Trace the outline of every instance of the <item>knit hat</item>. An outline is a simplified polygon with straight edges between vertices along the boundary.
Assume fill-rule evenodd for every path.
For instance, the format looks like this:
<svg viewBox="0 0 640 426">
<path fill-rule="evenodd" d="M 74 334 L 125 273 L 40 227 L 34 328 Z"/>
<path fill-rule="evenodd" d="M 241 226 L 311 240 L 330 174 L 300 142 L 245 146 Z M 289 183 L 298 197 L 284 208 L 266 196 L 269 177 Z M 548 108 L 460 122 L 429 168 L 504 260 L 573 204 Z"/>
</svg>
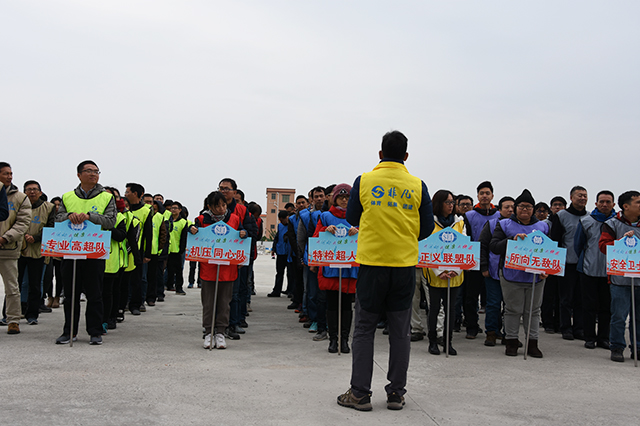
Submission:
<svg viewBox="0 0 640 426">
<path fill-rule="evenodd" d="M 332 204 L 336 205 L 335 204 L 337 197 L 341 195 L 345 195 L 349 196 L 352 188 L 351 186 L 345 183 L 343 183 L 335 186 L 332 193 Z"/>
<path fill-rule="evenodd" d="M 533 206 L 535 206 L 535 201 L 533 197 L 528 189 L 524 189 L 522 193 L 516 199 L 514 204 L 516 206 L 521 203 L 524 202 L 530 203 Z"/>
</svg>

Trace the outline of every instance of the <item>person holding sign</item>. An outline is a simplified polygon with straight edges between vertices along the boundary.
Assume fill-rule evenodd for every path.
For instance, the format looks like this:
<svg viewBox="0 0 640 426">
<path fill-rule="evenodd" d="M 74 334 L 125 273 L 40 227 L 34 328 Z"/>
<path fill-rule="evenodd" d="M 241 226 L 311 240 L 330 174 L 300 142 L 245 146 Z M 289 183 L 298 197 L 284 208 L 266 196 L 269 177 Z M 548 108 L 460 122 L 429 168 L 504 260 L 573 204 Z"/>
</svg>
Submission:
<svg viewBox="0 0 640 426">
<path fill-rule="evenodd" d="M 91 337 L 90 344 L 95 345 L 102 345 L 103 319 L 103 311 L 102 290 L 105 267 L 105 260 L 98 259 L 70 260 L 66 259 L 62 261 L 62 275 L 64 286 L 64 307 L 65 319 L 62 335 L 56 340 L 56 344 L 68 344 L 75 335 L 71 337 L 71 321 L 74 325 L 73 330 L 77 333 L 80 314 L 80 292 L 84 292 L 87 299 L 86 306 L 86 330 Z M 114 198 L 98 183 L 100 172 L 95 162 L 87 160 L 80 163 L 77 167 L 77 173 L 80 183 L 76 189 L 64 194 L 56 218 L 56 222 L 70 220 L 72 224 L 81 224 L 87 220 L 101 226 L 102 230 L 110 230 L 115 226 L 117 212 Z M 74 262 L 76 262 L 75 283 L 78 289 L 75 293 L 75 301 L 71 298 L 74 272 Z M 70 318 L 72 303 L 74 304 L 74 319 Z"/>
<path fill-rule="evenodd" d="M 355 327 L 352 345 L 352 366 L 351 385 L 348 391 L 336 398 L 339 405 L 363 411 L 371 410 L 371 383 L 373 371 L 374 339 L 377 325 L 385 311 L 388 322 L 390 348 L 388 377 L 389 383 L 385 388 L 388 409 L 401 410 L 405 402 L 404 397 L 410 354 L 410 325 L 412 301 L 415 288 L 415 267 L 418 263 L 419 241 L 430 235 L 434 228 L 432 205 L 426 185 L 419 178 L 409 174 L 404 162 L 408 158 L 406 137 L 400 131 L 393 131 L 384 135 L 379 153 L 380 163 L 370 172 L 362 174 L 354 182 L 347 208 L 347 221 L 353 226 L 359 226 L 359 233 L 356 261 L 360 266 L 356 290 Z"/>
<path fill-rule="evenodd" d="M 201 290 L 201 298 L 203 310 L 204 348 L 209 350 L 212 344 L 219 349 L 225 349 L 227 345 L 223 332 L 229 327 L 230 307 L 233 291 L 233 286 L 238 276 L 238 265 L 216 265 L 202 262 L 200 266 Z M 215 223 L 222 221 L 234 229 L 240 230 L 240 238 L 246 238 L 247 234 L 242 228 L 239 217 L 227 209 L 226 198 L 221 192 L 215 191 L 206 196 L 208 209 L 195 219 L 195 227 L 190 227 L 190 233 L 197 234 L 197 228 L 207 227 Z M 215 299 L 215 329 L 212 330 L 214 303 Z M 218 282 L 218 287 L 216 290 L 216 277 Z M 217 299 L 215 295 L 217 290 Z"/>
<path fill-rule="evenodd" d="M 506 346 L 505 352 L 506 356 L 516 356 L 518 351 L 520 319 L 523 318 L 525 337 L 527 332 L 527 319 L 531 316 L 527 354 L 536 358 L 542 358 L 543 354 L 538 347 L 540 312 L 544 283 L 547 275 L 543 273 L 539 275 L 532 295 L 532 288 L 533 274 L 524 271 L 501 267 L 499 274 L 505 309 L 504 319 L 505 337 L 504 341 Z M 535 230 L 541 231 L 548 236 L 549 228 L 545 222 L 538 221 L 533 214 L 535 201 L 530 192 L 526 188 L 515 201 L 515 214 L 509 218 L 497 222 L 489 247 L 492 252 L 501 256 L 500 264 L 504 266 L 504 259 L 507 249 L 507 240 L 525 239 L 528 234 Z"/>
<path fill-rule="evenodd" d="M 350 353 L 348 340 L 352 322 L 352 311 L 353 295 L 355 291 L 359 267 L 350 268 L 342 270 L 338 268 L 322 267 L 318 273 L 319 290 L 326 291 L 327 310 L 326 316 L 329 334 L 329 342 L 328 353 L 338 353 L 338 311 L 342 314 L 340 329 L 340 353 Z M 350 225 L 345 218 L 346 210 L 350 196 L 351 186 L 343 183 L 336 186 L 331 196 L 332 204 L 328 212 L 321 212 L 313 237 L 318 237 L 320 232 L 327 232 L 336 235 L 337 229 L 336 225 L 341 224 L 349 227 L 348 235 L 352 236 L 358 233 L 358 229 Z M 346 297 L 342 298 L 340 307 L 338 291 L 346 292 Z M 339 274 L 342 274 L 342 288 L 339 290 Z M 312 267 L 311 272 L 315 272 L 316 267 Z"/>
<path fill-rule="evenodd" d="M 436 355 L 440 354 L 437 341 L 437 321 L 441 305 L 444 305 L 445 318 L 444 333 L 448 333 L 449 339 L 448 355 L 457 355 L 457 351 L 450 345 L 453 335 L 453 320 L 455 316 L 454 307 L 456 298 L 464 276 L 462 271 L 458 272 L 449 270 L 424 268 L 422 273 L 427 280 L 429 295 L 429 312 L 428 325 L 429 353 Z M 455 203 L 453 193 L 447 190 L 439 190 L 432 197 L 435 227 L 432 234 L 436 233 L 446 228 L 450 227 L 461 234 L 466 235 L 465 223 L 462 217 L 454 214 L 454 207 Z M 447 301 L 447 287 L 450 278 L 450 297 Z"/>
<path fill-rule="evenodd" d="M 631 297 L 632 293 L 631 288 L 633 284 L 632 278 L 616 275 L 609 275 L 610 280 L 611 306 L 610 339 L 611 360 L 617 362 L 624 362 L 624 349 L 626 345 L 625 336 L 626 321 L 630 312 L 631 304 L 635 304 L 635 311 L 638 312 L 640 308 L 640 291 L 635 291 L 635 301 Z M 618 204 L 622 211 L 613 218 L 607 220 L 602 226 L 602 233 L 598 244 L 601 252 L 606 254 L 608 245 L 613 245 L 615 241 L 625 237 L 640 237 L 640 191 L 627 191 L 619 196 Z M 630 340 L 633 341 L 632 334 L 635 330 L 636 336 L 636 341 L 640 343 L 640 322 L 637 314 L 634 325 L 631 320 L 629 328 Z M 631 353 L 629 358 L 634 359 L 634 347 L 630 345 Z"/>
</svg>

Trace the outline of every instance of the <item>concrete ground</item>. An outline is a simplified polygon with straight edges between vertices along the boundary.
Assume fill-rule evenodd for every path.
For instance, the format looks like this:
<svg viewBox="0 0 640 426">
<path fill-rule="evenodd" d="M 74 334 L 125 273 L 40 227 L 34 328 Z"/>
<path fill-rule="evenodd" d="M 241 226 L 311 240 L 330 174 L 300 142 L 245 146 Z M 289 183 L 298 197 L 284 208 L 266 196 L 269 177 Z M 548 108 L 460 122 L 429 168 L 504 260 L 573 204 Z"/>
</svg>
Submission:
<svg viewBox="0 0 640 426">
<path fill-rule="evenodd" d="M 186 297 L 168 293 L 166 300 L 137 317 L 129 316 L 105 337 L 103 346 L 89 346 L 82 319 L 78 340 L 73 347 L 53 344 L 63 325 L 63 309 L 40 315 L 40 325 L 29 326 L 22 320 L 20 335 L 8 335 L 0 328 L 0 387 L 0 425 L 112 425 L 135 424 L 162 425 L 316 425 L 335 424 L 370 425 L 597 425 L 640 424 L 640 369 L 627 359 L 623 365 L 609 361 L 609 351 L 584 349 L 581 341 L 563 341 L 560 335 L 543 334 L 539 340 L 544 359 L 505 357 L 503 346 L 483 347 L 484 338 L 469 340 L 455 332 L 453 344 L 460 355 L 453 357 L 429 355 L 427 341 L 413 342 L 405 408 L 401 411 L 387 411 L 384 389 L 388 355 L 387 338 L 378 330 L 373 381 L 373 412 L 360 412 L 338 406 L 335 397 L 349 388 L 351 356 L 327 353 L 328 341 L 312 342 L 312 335 L 297 322 L 298 316 L 286 308 L 289 298 L 266 298 L 274 281 L 275 261 L 261 255 L 255 266 L 257 293 L 253 298 L 247 333 L 238 341 L 228 340 L 228 349 L 208 351 L 202 348 L 200 290 L 188 288 Z"/>
</svg>

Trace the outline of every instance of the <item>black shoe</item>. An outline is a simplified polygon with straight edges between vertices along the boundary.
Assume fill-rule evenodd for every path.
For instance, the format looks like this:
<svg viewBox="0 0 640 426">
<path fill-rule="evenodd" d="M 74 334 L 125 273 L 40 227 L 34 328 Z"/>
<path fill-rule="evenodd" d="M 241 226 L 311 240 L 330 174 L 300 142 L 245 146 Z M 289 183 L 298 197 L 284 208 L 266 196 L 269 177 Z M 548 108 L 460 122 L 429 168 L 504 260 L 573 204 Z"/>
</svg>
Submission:
<svg viewBox="0 0 640 426">
<path fill-rule="evenodd" d="M 112 330 L 117 328 L 116 321 L 116 320 L 111 319 L 107 321 L 107 328 L 108 330 Z"/>
<path fill-rule="evenodd" d="M 403 396 L 401 396 L 394 392 L 391 392 L 393 393 L 387 395 L 387 408 L 391 410 L 401 410 L 405 404 L 405 401 Z"/>
<path fill-rule="evenodd" d="M 478 330 L 476 329 L 467 329 L 466 339 L 475 339 L 478 333 Z"/>
<path fill-rule="evenodd" d="M 575 339 L 581 340 L 585 340 L 584 333 L 581 331 L 575 331 L 573 334 Z"/>
<path fill-rule="evenodd" d="M 248 326 L 247 322 L 243 320 L 240 324 L 241 327 L 244 328 L 248 328 Z"/>
<path fill-rule="evenodd" d="M 91 336 L 90 341 L 90 345 L 101 345 L 103 342 L 102 337 L 100 336 Z"/>
<path fill-rule="evenodd" d="M 119 309 L 116 317 L 116 321 L 120 323 L 124 321 L 125 320 L 124 311 Z"/>
<path fill-rule="evenodd" d="M 58 344 L 68 344 L 70 341 L 71 340 L 69 335 L 67 335 L 63 334 L 57 338 L 55 343 Z M 77 342 L 77 338 L 75 335 L 73 338 L 74 343 L 76 340 Z"/>
<path fill-rule="evenodd" d="M 240 335 L 231 327 L 227 327 L 225 331 L 225 335 L 229 338 L 233 340 L 238 340 L 240 339 Z"/>
<path fill-rule="evenodd" d="M 338 341 L 337 337 L 330 337 L 330 340 L 328 350 L 329 353 L 337 353 L 338 351 Z"/>
<path fill-rule="evenodd" d="M 424 335 L 420 332 L 414 332 L 416 333 L 411 333 L 411 337 L 410 339 L 412 342 L 417 341 L 423 340 L 424 339 Z"/>
<path fill-rule="evenodd" d="M 456 322 L 453 327 L 453 331 L 456 332 L 461 332 L 461 327 L 460 323 Z"/>
<path fill-rule="evenodd" d="M 386 326 L 386 321 L 381 321 L 376 325 L 377 329 L 384 329 Z"/>
<path fill-rule="evenodd" d="M 630 348 L 630 354 L 629 358 L 630 360 L 634 360 L 634 354 L 635 350 L 634 352 L 633 348 Z"/>
<path fill-rule="evenodd" d="M 52 312 L 52 308 L 45 306 L 47 305 L 42 304 L 39 308 L 39 312 L 42 313 L 50 313 Z"/>
<path fill-rule="evenodd" d="M 166 299 L 162 296 L 158 296 L 160 297 L 157 297 L 156 302 L 164 302 L 165 300 Z"/>
<path fill-rule="evenodd" d="M 279 292 L 272 292 L 267 294 L 267 297 L 280 297 L 281 295 L 281 293 Z"/>
<path fill-rule="evenodd" d="M 563 332 L 562 334 L 562 338 L 565 340 L 574 340 L 574 336 L 572 332 Z"/>
<path fill-rule="evenodd" d="M 624 362 L 624 357 L 623 353 L 624 349 L 618 348 L 614 349 L 611 349 L 611 360 L 615 362 Z"/>
<path fill-rule="evenodd" d="M 186 291 L 185 293 L 184 290 L 176 290 L 175 294 L 178 295 L 186 295 Z"/>
<path fill-rule="evenodd" d="M 597 341 L 596 346 L 601 348 L 609 350 L 610 349 L 610 345 L 609 341 Z"/>
<path fill-rule="evenodd" d="M 131 310 L 131 314 L 137 316 L 141 315 L 141 311 L 137 309 L 136 310 L 135 308 Z"/>
<path fill-rule="evenodd" d="M 436 341 L 440 346 L 444 346 L 444 336 L 441 336 L 437 337 Z"/>
<path fill-rule="evenodd" d="M 450 345 L 447 351 L 450 356 L 455 356 L 457 355 L 457 351 Z"/>
<path fill-rule="evenodd" d="M 596 342 L 592 341 L 587 341 L 584 343 L 584 347 L 588 349 L 595 349 L 596 347 Z"/>
<path fill-rule="evenodd" d="M 142 312 L 146 312 L 146 307 L 143 305 L 142 304 L 139 308 L 139 311 Z"/>
<path fill-rule="evenodd" d="M 546 328 L 544 329 L 545 333 L 550 334 L 555 334 L 555 330 L 552 328 Z"/>
<path fill-rule="evenodd" d="M 440 350 L 439 350 L 437 342 L 430 342 L 429 345 L 428 352 L 431 354 L 436 355 L 440 355 Z"/>
<path fill-rule="evenodd" d="M 292 302 L 291 304 L 287 306 L 287 309 L 291 310 L 294 309 L 298 308 L 299 304 L 295 302 Z"/>
<path fill-rule="evenodd" d="M 344 338 L 340 340 L 342 341 L 341 342 L 340 347 L 341 353 L 346 353 L 344 354 L 350 353 L 350 348 L 348 344 L 348 339 Z"/>
</svg>

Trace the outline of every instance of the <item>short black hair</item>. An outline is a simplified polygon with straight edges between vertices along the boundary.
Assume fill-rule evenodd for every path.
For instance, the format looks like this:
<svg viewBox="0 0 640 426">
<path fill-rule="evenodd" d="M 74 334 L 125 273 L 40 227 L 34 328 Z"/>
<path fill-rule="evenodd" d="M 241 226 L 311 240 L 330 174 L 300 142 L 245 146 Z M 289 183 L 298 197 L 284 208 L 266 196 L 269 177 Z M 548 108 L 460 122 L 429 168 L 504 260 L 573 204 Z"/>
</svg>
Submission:
<svg viewBox="0 0 640 426">
<path fill-rule="evenodd" d="M 248 208 L 251 214 L 255 216 L 260 216 L 262 212 L 262 209 L 260 205 L 254 202 L 253 202 L 249 204 Z"/>
<path fill-rule="evenodd" d="M 95 166 L 98 167 L 96 163 L 94 161 L 90 160 L 85 160 L 78 164 L 77 169 L 77 173 L 81 173 L 86 165 L 90 164 Z"/>
<path fill-rule="evenodd" d="M 434 215 L 438 216 L 442 216 L 443 209 L 445 202 L 449 196 L 454 197 L 454 195 L 451 191 L 442 189 L 438 191 L 433 195 L 432 199 L 433 211 Z"/>
<path fill-rule="evenodd" d="M 158 193 L 153 196 L 154 198 L 159 196 L 163 198 L 164 200 L 164 196 L 162 194 Z"/>
<path fill-rule="evenodd" d="M 489 181 L 484 181 L 477 186 L 477 193 L 479 193 L 481 189 L 488 188 L 493 194 L 494 190 L 494 189 L 491 182 Z"/>
<path fill-rule="evenodd" d="M 534 212 L 537 211 L 542 208 L 547 211 L 551 210 L 550 209 L 550 207 L 544 202 L 538 202 L 534 207 Z"/>
<path fill-rule="evenodd" d="M 303 195 L 298 195 L 296 198 L 296 202 L 300 199 L 302 198 L 303 199 L 308 202 L 309 201 L 307 197 Z"/>
<path fill-rule="evenodd" d="M 403 161 L 405 157 L 407 150 L 407 146 L 408 140 L 405 135 L 398 131 L 394 130 L 387 133 L 383 136 L 382 141 L 381 148 L 384 158 L 399 160 Z"/>
<path fill-rule="evenodd" d="M 236 181 L 230 178 L 223 178 L 219 183 L 219 185 L 224 182 L 228 182 L 231 186 L 233 190 L 237 190 L 237 186 Z"/>
<path fill-rule="evenodd" d="M 240 195 L 241 200 L 244 202 L 245 200 L 245 195 L 243 191 L 239 189 L 236 190 L 236 191 L 238 195 Z"/>
<path fill-rule="evenodd" d="M 550 205 L 552 205 L 556 202 L 561 202 L 566 208 L 567 203 L 566 199 L 563 198 L 565 197 L 560 196 L 556 196 L 552 198 L 550 202 Z"/>
<path fill-rule="evenodd" d="M 623 193 L 619 196 L 618 200 L 618 204 L 620 208 L 621 208 L 623 212 L 625 211 L 624 206 L 625 204 L 629 204 L 632 200 L 635 196 L 636 197 L 640 196 L 640 192 L 634 190 L 630 190 Z"/>
<path fill-rule="evenodd" d="M 611 196 L 612 200 L 615 200 L 615 196 L 614 196 L 613 192 L 612 192 L 608 190 L 603 190 L 599 192 L 598 193 L 596 197 L 596 201 L 598 200 L 601 195 L 607 195 Z"/>
<path fill-rule="evenodd" d="M 282 219 L 288 217 L 289 215 L 289 213 L 285 210 L 280 210 L 278 213 L 278 219 Z"/>
<path fill-rule="evenodd" d="M 326 196 L 328 196 L 332 193 L 334 188 L 335 188 L 336 184 L 332 184 L 328 186 L 324 189 L 324 191 Z"/>
<path fill-rule="evenodd" d="M 170 208 L 173 203 L 173 200 L 169 199 L 166 199 L 164 202 L 164 206 L 166 209 Z"/>
<path fill-rule="evenodd" d="M 144 193 L 142 197 L 140 198 L 149 197 L 153 198 L 152 194 L 148 193 Z"/>
<path fill-rule="evenodd" d="M 38 186 L 38 190 L 41 191 L 41 186 L 37 181 L 33 180 L 29 180 L 25 182 L 23 186 L 23 191 L 27 192 L 26 191 L 26 187 L 34 184 Z"/>
<path fill-rule="evenodd" d="M 456 203 L 459 205 L 462 200 L 468 199 L 473 205 L 473 198 L 470 196 L 462 194 L 461 194 L 456 197 Z"/>
<path fill-rule="evenodd" d="M 62 202 L 62 198 L 58 196 L 57 196 L 51 199 L 52 204 L 53 203 L 56 201 Z"/>
<path fill-rule="evenodd" d="M 513 201 L 515 205 L 515 200 L 513 197 L 509 196 L 505 196 L 500 199 L 498 205 L 498 209 L 502 209 L 503 203 L 509 201 Z"/>
<path fill-rule="evenodd" d="M 178 201 L 172 201 L 171 204 L 171 206 L 175 205 L 179 207 L 182 211 L 183 207 L 183 205 Z"/>
<path fill-rule="evenodd" d="M 583 186 L 577 185 L 570 190 L 570 196 L 571 196 L 577 191 L 588 191 Z"/>
<path fill-rule="evenodd" d="M 325 188 L 321 186 L 317 186 L 312 189 L 311 188 L 310 194 L 312 197 L 315 192 L 325 192 Z"/>
<path fill-rule="evenodd" d="M 5 162 L 0 162 L 0 170 L 6 167 L 12 168 L 11 167 L 11 165 L 9 163 Z"/>
<path fill-rule="evenodd" d="M 285 210 L 289 208 L 289 207 L 294 208 L 295 208 L 295 205 L 293 203 L 289 202 L 290 203 L 285 204 L 284 209 L 285 207 Z"/>
<path fill-rule="evenodd" d="M 224 201 L 226 204 L 226 199 L 223 193 L 219 191 L 212 191 L 207 197 L 205 201 L 206 201 L 207 208 L 210 206 L 216 206 L 221 202 L 219 201 Z"/>
<path fill-rule="evenodd" d="M 120 192 L 117 188 L 109 186 L 105 186 L 104 189 L 106 191 L 108 191 L 112 193 L 114 192 L 118 194 L 119 198 L 121 196 Z"/>
<path fill-rule="evenodd" d="M 139 198 L 143 198 L 142 197 L 145 192 L 144 188 L 141 184 L 135 183 L 127 183 L 125 188 L 129 188 L 130 192 L 135 193 L 136 193 Z"/>
</svg>

